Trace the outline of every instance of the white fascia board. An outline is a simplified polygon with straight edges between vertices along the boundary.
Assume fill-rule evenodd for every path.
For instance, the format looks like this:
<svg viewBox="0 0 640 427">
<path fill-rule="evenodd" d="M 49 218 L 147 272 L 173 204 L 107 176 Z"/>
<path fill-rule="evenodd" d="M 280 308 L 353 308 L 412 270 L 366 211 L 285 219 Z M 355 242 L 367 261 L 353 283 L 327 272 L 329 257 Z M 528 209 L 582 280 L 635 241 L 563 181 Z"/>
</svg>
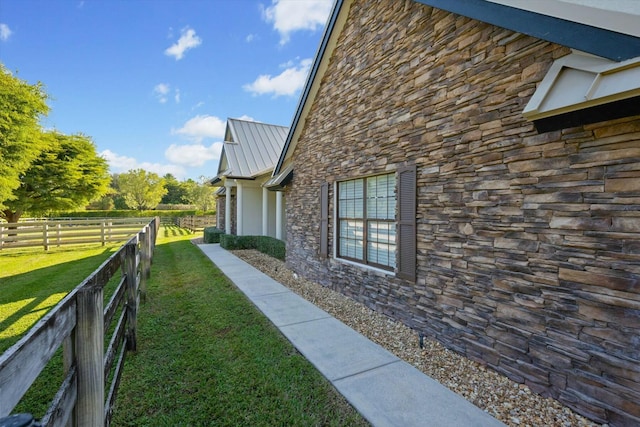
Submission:
<svg viewBox="0 0 640 427">
<path fill-rule="evenodd" d="M 640 95 L 640 57 L 621 62 L 616 62 L 590 55 L 575 52 L 555 61 L 525 108 L 522 114 L 529 120 L 536 120 L 629 98 Z"/>
<path fill-rule="evenodd" d="M 633 36 L 640 37 L 640 1 L 636 0 L 485 0 L 490 2 L 512 7 L 587 25 Z"/>
</svg>

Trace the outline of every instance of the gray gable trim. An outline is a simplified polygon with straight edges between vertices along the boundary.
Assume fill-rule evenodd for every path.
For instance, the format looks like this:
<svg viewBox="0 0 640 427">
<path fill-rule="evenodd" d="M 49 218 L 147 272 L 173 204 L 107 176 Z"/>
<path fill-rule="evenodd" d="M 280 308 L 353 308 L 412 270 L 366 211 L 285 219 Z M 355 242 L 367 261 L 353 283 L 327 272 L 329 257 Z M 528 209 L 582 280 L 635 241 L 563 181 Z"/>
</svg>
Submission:
<svg viewBox="0 0 640 427">
<path fill-rule="evenodd" d="M 311 69 L 299 101 L 296 110 L 289 132 L 285 141 L 283 149 L 274 169 L 273 176 L 279 174 L 283 165 L 287 153 L 297 126 L 302 115 L 303 110 L 309 95 L 312 85 L 317 73 L 323 56 L 326 49 L 344 0 L 336 0 L 327 23 Z"/>
<path fill-rule="evenodd" d="M 612 31 L 565 20 L 508 6 L 501 5 L 483 0 L 414 0 L 420 3 L 531 36 L 602 57 L 616 61 L 621 61 L 640 56 L 640 38 Z"/>
</svg>

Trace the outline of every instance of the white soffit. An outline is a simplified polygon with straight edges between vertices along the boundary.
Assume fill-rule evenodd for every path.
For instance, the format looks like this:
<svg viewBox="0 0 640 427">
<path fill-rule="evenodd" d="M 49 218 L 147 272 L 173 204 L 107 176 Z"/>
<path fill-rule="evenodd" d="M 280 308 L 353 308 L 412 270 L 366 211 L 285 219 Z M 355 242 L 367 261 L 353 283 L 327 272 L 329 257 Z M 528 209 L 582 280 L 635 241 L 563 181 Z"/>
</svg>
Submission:
<svg viewBox="0 0 640 427">
<path fill-rule="evenodd" d="M 573 53 L 555 61 L 522 113 L 529 120 L 536 120 L 629 98 L 640 95 L 640 57 L 621 62 L 616 62 L 601 58 L 580 53 Z"/>
<path fill-rule="evenodd" d="M 634 36 L 640 37 L 640 0 L 485 0 L 487 1 L 562 19 Z"/>
</svg>

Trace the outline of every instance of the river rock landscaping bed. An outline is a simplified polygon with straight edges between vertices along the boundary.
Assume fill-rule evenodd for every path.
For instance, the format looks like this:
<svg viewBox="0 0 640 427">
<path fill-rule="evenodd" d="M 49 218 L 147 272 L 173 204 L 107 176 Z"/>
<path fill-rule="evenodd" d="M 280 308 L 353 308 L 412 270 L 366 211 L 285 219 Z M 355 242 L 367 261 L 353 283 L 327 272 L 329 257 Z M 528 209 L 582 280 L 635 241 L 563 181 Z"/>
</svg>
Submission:
<svg viewBox="0 0 640 427">
<path fill-rule="evenodd" d="M 421 349 L 418 334 L 404 325 L 372 310 L 365 306 L 337 292 L 300 277 L 288 269 L 283 262 L 255 250 L 240 250 L 231 252 L 360 333 L 476 405 L 509 426 L 558 426 L 562 427 L 579 426 L 601 426 L 579 415 L 551 398 L 545 398 L 532 392 L 526 385 L 516 383 L 502 375 L 447 349 L 436 341 L 425 338 Z"/>
</svg>

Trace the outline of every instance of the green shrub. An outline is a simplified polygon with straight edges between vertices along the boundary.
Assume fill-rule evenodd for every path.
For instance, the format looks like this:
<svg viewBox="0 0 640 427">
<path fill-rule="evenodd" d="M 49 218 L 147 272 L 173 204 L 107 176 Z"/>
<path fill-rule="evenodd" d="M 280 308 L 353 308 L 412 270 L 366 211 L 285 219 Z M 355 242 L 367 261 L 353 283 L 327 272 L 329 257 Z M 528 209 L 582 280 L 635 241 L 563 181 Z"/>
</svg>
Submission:
<svg viewBox="0 0 640 427">
<path fill-rule="evenodd" d="M 255 236 L 239 236 L 226 234 L 220 235 L 220 245 L 224 248 L 230 250 L 255 249 Z"/>
<path fill-rule="evenodd" d="M 208 227 L 204 228 L 204 243 L 220 243 L 220 238 L 224 233 L 224 231 L 217 229 L 219 228 L 213 227 Z"/>
<path fill-rule="evenodd" d="M 275 238 L 267 236 L 238 236 L 227 234 L 219 234 L 219 241 L 222 248 L 230 250 L 255 249 L 280 260 L 284 260 L 286 255 L 286 250 L 284 242 Z"/>
<path fill-rule="evenodd" d="M 277 259 L 284 260 L 286 253 L 285 242 L 275 238 L 267 236 L 256 236 L 256 249 Z"/>
</svg>

